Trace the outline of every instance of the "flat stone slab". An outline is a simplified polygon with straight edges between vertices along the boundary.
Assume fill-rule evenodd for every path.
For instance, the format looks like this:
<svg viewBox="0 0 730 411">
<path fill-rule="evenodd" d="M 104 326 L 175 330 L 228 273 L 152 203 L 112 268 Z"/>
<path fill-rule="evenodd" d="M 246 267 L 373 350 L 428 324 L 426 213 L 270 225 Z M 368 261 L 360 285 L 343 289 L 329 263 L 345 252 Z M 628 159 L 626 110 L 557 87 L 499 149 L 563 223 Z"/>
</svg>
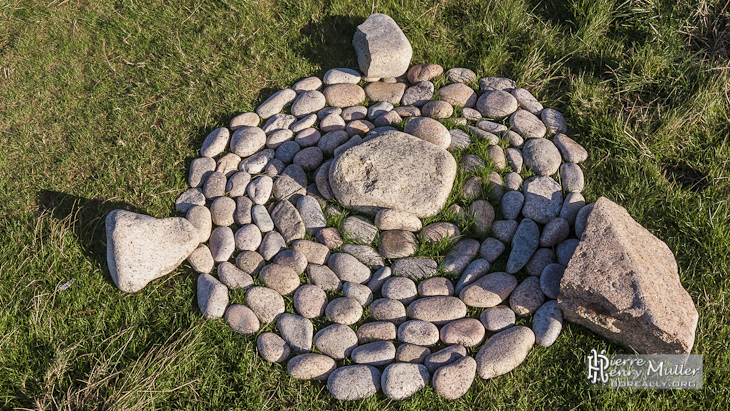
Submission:
<svg viewBox="0 0 730 411">
<path fill-rule="evenodd" d="M 586 227 L 581 240 L 562 278 L 558 302 L 566 320 L 582 325 L 600 335 L 639 352 L 649 354 L 688 354 L 693 349 L 698 313 L 690 296 L 681 284 L 674 256 L 668 246 L 636 222 L 624 208 L 602 196 L 596 202 L 587 219 Z"/>
<path fill-rule="evenodd" d="M 346 151 L 338 157 L 330 167 L 329 181 L 334 195 L 344 205 L 350 207 L 375 207 L 395 209 L 408 212 L 420 218 L 426 218 L 437 214 L 444 206 L 453 186 L 457 168 L 456 161 L 446 150 L 420 139 L 402 132 L 391 131 Z"/>
</svg>

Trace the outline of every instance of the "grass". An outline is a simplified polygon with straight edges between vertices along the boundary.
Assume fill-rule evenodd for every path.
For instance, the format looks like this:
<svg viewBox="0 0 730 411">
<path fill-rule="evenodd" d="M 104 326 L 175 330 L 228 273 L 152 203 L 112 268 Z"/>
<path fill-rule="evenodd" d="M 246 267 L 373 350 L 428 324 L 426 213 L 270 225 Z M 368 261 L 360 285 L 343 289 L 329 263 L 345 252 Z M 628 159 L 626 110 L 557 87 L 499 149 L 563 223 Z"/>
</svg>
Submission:
<svg viewBox="0 0 730 411">
<path fill-rule="evenodd" d="M 727 409 L 730 336 L 728 310 L 730 258 L 729 84 L 730 10 L 724 2 L 688 1 L 529 0 L 481 1 L 287 1 L 61 1 L 39 2 L 8 0 L 0 8 L 0 409 L 380 409 Z M 567 325 L 554 347 L 535 347 L 525 363 L 509 374 L 486 382 L 477 378 L 468 394 L 456 402 L 444 401 L 428 388 L 404 402 L 389 402 L 382 394 L 354 404 L 334 401 L 323 383 L 291 380 L 282 366 L 265 363 L 256 353 L 255 340 L 234 334 L 223 321 L 203 321 L 195 304 L 195 275 L 187 264 L 136 294 L 121 294 L 111 283 L 105 261 L 104 215 L 114 208 L 126 208 L 159 217 L 175 216 L 174 199 L 186 188 L 187 170 L 205 136 L 241 112 L 250 111 L 275 91 L 309 75 L 321 75 L 331 67 L 357 67 L 351 41 L 356 27 L 373 11 L 388 13 L 399 23 L 414 47 L 413 63 L 428 62 L 473 69 L 479 76 L 502 75 L 513 78 L 546 105 L 564 112 L 572 136 L 590 151 L 584 167 L 589 202 L 603 195 L 626 207 L 635 219 L 666 242 L 676 255 L 681 277 L 700 313 L 694 352 L 705 356 L 704 389 L 696 391 L 638 391 L 597 389 L 586 381 L 585 357 L 593 348 L 613 353 L 625 351 L 578 326 Z M 70 289 L 57 288 L 73 279 Z M 243 293 L 231 297 L 242 303 Z"/>
</svg>

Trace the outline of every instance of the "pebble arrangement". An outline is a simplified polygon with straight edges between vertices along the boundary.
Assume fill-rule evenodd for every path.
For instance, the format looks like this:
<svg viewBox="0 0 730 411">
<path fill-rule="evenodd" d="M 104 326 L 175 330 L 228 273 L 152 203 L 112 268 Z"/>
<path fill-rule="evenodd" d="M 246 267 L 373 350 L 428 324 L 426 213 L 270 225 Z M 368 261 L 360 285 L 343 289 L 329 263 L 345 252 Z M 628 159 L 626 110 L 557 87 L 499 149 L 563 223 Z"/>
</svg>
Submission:
<svg viewBox="0 0 730 411">
<path fill-rule="evenodd" d="M 562 313 L 557 303 L 561 277 L 579 241 L 590 208 L 581 194 L 585 182 L 579 163 L 587 159 L 587 151 L 567 135 L 566 123 L 560 112 L 543 106 L 531 93 L 508 78 L 480 77 L 467 68 L 444 69 L 437 64 L 418 64 L 400 78 L 368 79 L 353 69 L 330 69 L 322 78 L 308 77 L 270 97 L 253 112 L 240 114 L 207 136 L 198 157 L 190 164 L 189 189 L 177 198 L 176 206 L 199 231 L 201 244 L 187 260 L 200 275 L 197 282 L 198 305 L 205 318 L 224 318 L 235 333 L 257 335 L 258 352 L 265 361 L 285 363 L 288 373 L 296 379 L 327 380 L 328 391 L 339 400 L 358 400 L 381 392 L 393 400 L 405 399 L 429 384 L 443 397 L 456 400 L 468 391 L 476 375 L 486 380 L 509 372 L 522 363 L 535 343 L 547 347 L 554 343 L 562 329 Z M 417 214 L 394 208 L 381 208 L 344 218 L 339 230 L 326 224 L 327 218 L 344 212 L 334 201 L 333 160 L 379 137 L 405 141 L 402 131 L 443 149 L 462 150 L 478 138 L 489 143 L 485 158 L 469 153 L 450 166 L 467 176 L 460 190 L 469 205 L 450 205 L 455 216 L 472 215 L 479 238 L 465 238 L 457 225 L 443 220 L 424 227 Z M 445 257 L 414 257 L 420 242 L 438 242 L 447 237 L 455 244 Z M 228 289 L 245 289 L 246 304 L 229 304 Z M 485 182 L 476 174 L 489 163 L 495 170 Z M 495 271 L 492 266 L 501 255 L 508 255 L 504 271 Z M 332 324 L 316 330 L 312 320 L 322 316 Z M 517 317 L 532 316 L 531 327 L 515 325 Z M 274 322 L 279 333 L 260 332 L 262 326 Z M 433 80 L 443 75 L 445 85 L 436 91 Z M 285 296 L 292 299 L 295 312 L 286 312 Z M 340 366 L 346 358 L 357 365 Z M 443 123 L 457 126 L 449 130 Z"/>
</svg>

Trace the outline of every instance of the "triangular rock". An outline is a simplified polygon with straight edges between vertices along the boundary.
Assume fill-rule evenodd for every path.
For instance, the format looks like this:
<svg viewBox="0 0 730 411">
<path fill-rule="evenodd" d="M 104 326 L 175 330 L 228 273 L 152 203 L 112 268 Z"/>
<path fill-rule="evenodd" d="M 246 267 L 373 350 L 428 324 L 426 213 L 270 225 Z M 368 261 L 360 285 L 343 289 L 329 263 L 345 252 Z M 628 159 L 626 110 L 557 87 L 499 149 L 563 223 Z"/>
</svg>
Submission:
<svg viewBox="0 0 730 411">
<path fill-rule="evenodd" d="M 123 210 L 113 210 L 106 216 L 107 260 L 111 277 L 119 289 L 125 292 L 137 292 L 151 281 L 170 272 L 186 259 L 199 244 L 199 235 L 197 230 L 187 219 L 178 217 L 159 219 Z"/>
<path fill-rule="evenodd" d="M 562 279 L 558 301 L 566 320 L 582 325 L 603 336 L 640 353 L 657 354 L 690 353 L 693 346 L 698 318 L 698 313 L 689 294 L 681 285 L 675 258 L 668 246 L 636 222 L 624 208 L 601 196 L 597 201 L 588 217 L 586 227 L 579 245 L 570 261 Z"/>
</svg>

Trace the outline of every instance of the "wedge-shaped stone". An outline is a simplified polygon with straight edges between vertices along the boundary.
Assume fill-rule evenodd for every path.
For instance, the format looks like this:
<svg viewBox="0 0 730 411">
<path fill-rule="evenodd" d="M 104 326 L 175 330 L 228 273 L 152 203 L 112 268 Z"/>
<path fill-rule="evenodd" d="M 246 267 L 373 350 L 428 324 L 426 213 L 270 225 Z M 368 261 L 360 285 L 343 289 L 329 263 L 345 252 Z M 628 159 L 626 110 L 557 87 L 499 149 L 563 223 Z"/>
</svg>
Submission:
<svg viewBox="0 0 730 411">
<path fill-rule="evenodd" d="M 407 38 L 394 20 L 386 14 L 372 13 L 363 24 L 359 25 L 353 39 L 353 46 L 356 52 L 360 69 L 365 75 L 365 77 L 380 78 L 397 77 L 405 73 L 408 69 L 412 55 L 412 48 Z"/>
<path fill-rule="evenodd" d="M 420 218 L 426 218 L 437 214 L 444 206 L 453 186 L 456 173 L 456 162 L 450 153 L 443 149 L 425 141 L 401 132 L 391 131 L 348 150 L 337 158 L 330 167 L 329 182 L 335 197 L 343 204 L 349 207 L 375 207 L 390 208 L 408 212 Z"/>
<path fill-rule="evenodd" d="M 151 281 L 172 271 L 190 255 L 199 244 L 199 234 L 194 225 L 184 218 L 176 217 L 160 219 L 123 210 L 113 210 L 107 216 L 105 221 L 107 242 L 107 262 L 112 279 L 117 287 L 123 292 L 135 292 L 140 290 Z"/>
<path fill-rule="evenodd" d="M 690 353 L 693 346 L 698 318 L 698 313 L 690 296 L 681 284 L 675 259 L 668 246 L 636 222 L 624 208 L 601 196 L 595 204 L 587 219 L 586 227 L 579 245 L 570 261 L 562 279 L 558 301 L 566 320 L 582 325 L 602 336 L 615 341 L 640 353 L 653 354 L 673 354 Z"/>
</svg>

